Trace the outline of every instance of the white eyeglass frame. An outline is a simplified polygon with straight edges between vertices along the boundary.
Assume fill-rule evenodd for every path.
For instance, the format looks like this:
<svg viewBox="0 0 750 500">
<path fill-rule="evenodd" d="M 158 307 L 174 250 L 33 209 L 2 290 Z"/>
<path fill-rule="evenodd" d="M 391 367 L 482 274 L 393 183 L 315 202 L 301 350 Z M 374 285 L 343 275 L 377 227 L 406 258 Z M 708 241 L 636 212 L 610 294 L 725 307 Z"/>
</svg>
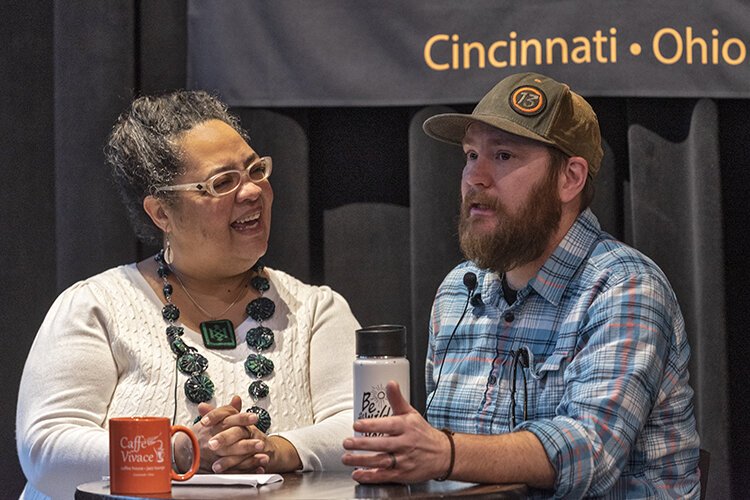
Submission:
<svg viewBox="0 0 750 500">
<path fill-rule="evenodd" d="M 166 191 L 192 191 L 205 192 L 215 197 L 222 197 L 234 193 L 242 184 L 242 174 L 247 173 L 249 180 L 255 184 L 265 181 L 270 177 L 273 165 L 272 159 L 269 155 L 259 158 L 243 169 L 228 170 L 220 172 L 211 176 L 203 182 L 195 183 L 187 183 L 160 187 L 155 190 L 155 193 Z M 220 177 L 229 173 L 239 173 L 239 181 L 235 187 L 228 191 L 220 193 L 214 189 L 214 181 Z M 261 166 L 266 169 L 264 177 L 260 179 L 252 179 L 251 172 Z"/>
</svg>

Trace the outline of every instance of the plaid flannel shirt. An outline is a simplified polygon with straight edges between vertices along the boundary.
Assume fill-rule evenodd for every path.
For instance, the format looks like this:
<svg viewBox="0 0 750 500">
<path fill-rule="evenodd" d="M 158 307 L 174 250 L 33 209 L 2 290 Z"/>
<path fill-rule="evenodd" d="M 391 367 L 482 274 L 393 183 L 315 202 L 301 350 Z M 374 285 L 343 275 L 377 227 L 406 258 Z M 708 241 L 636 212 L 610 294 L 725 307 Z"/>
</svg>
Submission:
<svg viewBox="0 0 750 500">
<path fill-rule="evenodd" d="M 432 425 L 471 434 L 499 434 L 511 431 L 511 406 L 515 398 L 516 430 L 529 430 L 540 440 L 556 473 L 554 497 L 603 496 L 609 498 L 699 498 L 699 476 L 697 468 L 699 447 L 687 370 L 689 351 L 684 322 L 674 293 L 662 271 L 648 258 L 601 231 L 596 217 L 588 209 L 582 213 L 547 262 L 509 306 L 503 297 L 500 277 L 465 261 L 450 272 L 439 288 L 433 305 L 426 368 L 427 402 L 433 397 L 427 416 Z M 484 306 L 469 306 L 446 351 L 446 345 L 467 304 L 467 291 L 462 279 L 467 272 L 475 272 Z M 528 351 L 528 367 L 516 366 L 516 394 L 511 398 L 515 354 L 520 348 Z M 442 374 L 434 391 L 442 363 Z"/>
</svg>

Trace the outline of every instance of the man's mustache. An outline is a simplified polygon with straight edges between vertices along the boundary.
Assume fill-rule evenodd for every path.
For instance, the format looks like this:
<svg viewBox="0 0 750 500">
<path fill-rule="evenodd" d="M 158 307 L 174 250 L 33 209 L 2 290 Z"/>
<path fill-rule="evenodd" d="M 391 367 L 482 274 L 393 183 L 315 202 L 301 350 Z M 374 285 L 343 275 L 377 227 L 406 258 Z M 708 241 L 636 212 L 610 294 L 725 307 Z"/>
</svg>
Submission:
<svg viewBox="0 0 750 500">
<path fill-rule="evenodd" d="M 481 205 L 489 209 L 497 211 L 501 206 L 499 199 L 487 194 L 486 192 L 476 188 L 470 188 L 465 194 L 462 201 L 462 209 L 466 214 L 472 205 Z"/>
</svg>

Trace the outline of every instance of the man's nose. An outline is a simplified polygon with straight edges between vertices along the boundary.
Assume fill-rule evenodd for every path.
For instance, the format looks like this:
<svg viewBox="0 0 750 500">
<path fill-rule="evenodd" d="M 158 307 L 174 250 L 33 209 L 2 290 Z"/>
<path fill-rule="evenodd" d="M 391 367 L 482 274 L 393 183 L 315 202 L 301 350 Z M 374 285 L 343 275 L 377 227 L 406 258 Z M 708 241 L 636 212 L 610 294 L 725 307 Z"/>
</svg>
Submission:
<svg viewBox="0 0 750 500">
<path fill-rule="evenodd" d="M 486 187 L 490 186 L 492 182 L 492 166 L 490 162 L 482 158 L 477 159 L 472 161 L 468 161 L 464 168 L 461 180 L 469 185 L 478 185 Z"/>
</svg>

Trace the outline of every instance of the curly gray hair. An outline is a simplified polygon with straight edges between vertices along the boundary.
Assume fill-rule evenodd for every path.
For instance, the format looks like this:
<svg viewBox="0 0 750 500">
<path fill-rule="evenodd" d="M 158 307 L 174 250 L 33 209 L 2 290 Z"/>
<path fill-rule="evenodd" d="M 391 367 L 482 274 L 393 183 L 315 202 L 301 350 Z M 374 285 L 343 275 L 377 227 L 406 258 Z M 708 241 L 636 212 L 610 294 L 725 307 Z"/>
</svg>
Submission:
<svg viewBox="0 0 750 500">
<path fill-rule="evenodd" d="M 186 91 L 182 90 L 158 96 L 143 96 L 135 99 L 127 110 L 120 115 L 111 132 L 105 147 L 105 158 L 112 171 L 113 178 L 127 211 L 129 219 L 138 238 L 147 244 L 162 245 L 162 234 L 143 209 L 143 201 L 147 195 L 156 195 L 156 188 L 171 184 L 176 176 L 185 172 L 181 160 L 180 137 L 195 126 L 212 119 L 221 120 L 235 129 L 247 141 L 247 133 L 241 128 L 238 118 L 228 112 L 227 106 L 217 98 L 204 91 Z M 176 203 L 176 193 L 159 192 L 158 195 L 169 203 Z"/>
</svg>

